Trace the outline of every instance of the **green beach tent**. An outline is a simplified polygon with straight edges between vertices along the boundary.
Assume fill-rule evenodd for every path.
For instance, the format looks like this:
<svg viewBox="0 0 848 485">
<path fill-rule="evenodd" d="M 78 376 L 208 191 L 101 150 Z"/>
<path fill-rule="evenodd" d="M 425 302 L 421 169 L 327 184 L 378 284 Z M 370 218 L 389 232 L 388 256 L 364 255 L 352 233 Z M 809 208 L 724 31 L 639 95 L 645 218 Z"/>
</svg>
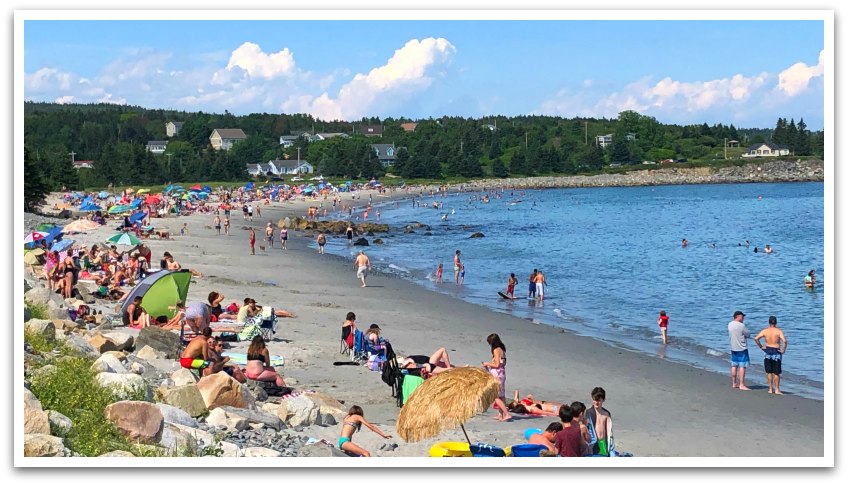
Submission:
<svg viewBox="0 0 848 485">
<path fill-rule="evenodd" d="M 142 297 L 142 306 L 153 319 L 162 315 L 172 318 L 175 312 L 172 308 L 178 301 L 186 302 L 187 294 L 191 279 L 191 271 L 184 269 L 175 271 L 161 270 L 149 275 L 138 283 L 128 295 L 121 308 L 122 315 L 126 313 L 128 307 L 138 295 Z"/>
</svg>

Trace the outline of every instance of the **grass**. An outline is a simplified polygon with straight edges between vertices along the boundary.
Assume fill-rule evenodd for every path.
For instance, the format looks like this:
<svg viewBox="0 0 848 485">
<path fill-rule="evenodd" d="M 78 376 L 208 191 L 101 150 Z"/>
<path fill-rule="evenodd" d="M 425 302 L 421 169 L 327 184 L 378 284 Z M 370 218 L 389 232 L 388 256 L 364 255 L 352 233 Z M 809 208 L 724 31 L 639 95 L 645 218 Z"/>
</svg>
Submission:
<svg viewBox="0 0 848 485">
<path fill-rule="evenodd" d="M 49 316 L 46 304 L 40 304 L 25 302 L 25 308 L 31 312 L 31 318 L 36 319 L 49 319 Z"/>
</svg>

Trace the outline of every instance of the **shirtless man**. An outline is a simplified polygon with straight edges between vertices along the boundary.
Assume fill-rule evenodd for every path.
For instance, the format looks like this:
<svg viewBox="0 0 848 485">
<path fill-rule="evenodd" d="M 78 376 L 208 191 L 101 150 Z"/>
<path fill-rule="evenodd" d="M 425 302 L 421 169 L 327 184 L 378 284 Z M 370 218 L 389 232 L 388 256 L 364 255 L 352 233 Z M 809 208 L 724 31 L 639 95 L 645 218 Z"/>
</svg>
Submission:
<svg viewBox="0 0 848 485">
<path fill-rule="evenodd" d="M 200 334 L 191 341 L 182 352 L 180 358 L 180 364 L 183 368 L 190 369 L 204 369 L 211 364 L 209 353 L 209 342 L 212 332 L 211 327 L 205 327 Z"/>
<path fill-rule="evenodd" d="M 550 453 L 556 454 L 557 450 L 554 445 L 554 441 L 558 432 L 562 431 L 563 427 L 561 422 L 553 422 L 541 433 L 535 433 L 528 438 L 528 443 L 533 444 L 544 445 Z"/>
<path fill-rule="evenodd" d="M 534 281 L 536 285 L 536 294 L 539 301 L 544 301 L 544 292 L 545 278 L 542 272 L 538 271 L 535 276 Z"/>
<path fill-rule="evenodd" d="M 321 232 L 320 231 L 316 239 L 317 243 L 319 247 L 318 250 L 319 254 L 324 254 L 324 246 L 326 243 L 326 236 Z"/>
<path fill-rule="evenodd" d="M 255 246 L 256 238 L 254 229 L 251 227 L 249 230 L 249 242 L 251 251 L 251 255 L 255 255 Z"/>
<path fill-rule="evenodd" d="M 782 394 L 779 388 L 781 369 L 782 356 L 788 347 L 788 343 L 782 330 L 777 327 L 777 321 L 776 316 L 769 316 L 769 326 L 758 333 L 754 339 L 758 347 L 765 352 L 764 363 L 764 368 L 767 375 L 769 388 L 768 393 Z M 765 338 L 765 346 L 761 345 L 760 338 Z"/>
<path fill-rule="evenodd" d="M 221 220 L 220 216 L 216 214 L 214 218 L 214 226 L 216 230 L 218 235 L 220 235 L 221 231 Z"/>
<path fill-rule="evenodd" d="M 371 269 L 371 264 L 369 258 L 364 254 L 364 250 L 359 250 L 359 253 L 354 261 L 354 265 L 357 270 L 357 276 L 362 282 L 362 287 L 366 287 L 366 280 L 367 274 Z"/>
<path fill-rule="evenodd" d="M 271 248 L 275 247 L 274 246 L 274 232 L 271 223 L 269 222 L 266 226 L 265 232 L 266 238 Z"/>
</svg>

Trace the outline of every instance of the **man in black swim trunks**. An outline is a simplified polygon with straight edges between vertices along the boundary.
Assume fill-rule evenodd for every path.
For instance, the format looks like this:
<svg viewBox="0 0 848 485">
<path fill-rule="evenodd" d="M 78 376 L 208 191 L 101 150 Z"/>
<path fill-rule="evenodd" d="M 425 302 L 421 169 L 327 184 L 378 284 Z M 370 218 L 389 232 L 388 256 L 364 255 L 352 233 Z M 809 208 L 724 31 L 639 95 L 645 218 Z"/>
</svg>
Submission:
<svg viewBox="0 0 848 485">
<path fill-rule="evenodd" d="M 788 345 L 783 331 L 777 327 L 777 321 L 776 316 L 769 316 L 769 326 L 761 331 L 754 339 L 759 348 L 765 352 L 764 363 L 764 368 L 767 375 L 769 389 L 768 393 L 782 394 L 779 388 L 781 371 L 782 356 L 785 352 Z M 765 346 L 761 345 L 760 338 L 765 338 Z"/>
</svg>

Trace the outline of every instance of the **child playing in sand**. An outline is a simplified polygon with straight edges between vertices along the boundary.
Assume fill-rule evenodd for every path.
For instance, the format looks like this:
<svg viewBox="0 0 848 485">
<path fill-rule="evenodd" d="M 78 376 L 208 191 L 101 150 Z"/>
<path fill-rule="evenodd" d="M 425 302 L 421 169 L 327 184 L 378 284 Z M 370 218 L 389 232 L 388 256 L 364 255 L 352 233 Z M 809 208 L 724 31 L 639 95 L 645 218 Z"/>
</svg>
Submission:
<svg viewBox="0 0 848 485">
<path fill-rule="evenodd" d="M 663 345 L 667 345 L 667 330 L 669 319 L 664 310 L 659 312 L 659 317 L 657 321 L 661 331 L 663 343 Z"/>
<path fill-rule="evenodd" d="M 184 223 L 181 229 L 180 230 L 180 234 L 183 235 L 188 235 L 189 233 L 188 226 L 187 228 L 187 223 Z"/>
<path fill-rule="evenodd" d="M 354 454 L 365 457 L 371 457 L 370 452 L 352 443 L 352 437 L 355 432 L 360 430 L 363 424 L 384 439 L 388 439 L 392 436 L 383 433 L 379 428 L 365 420 L 362 408 L 357 405 L 353 405 L 349 410 L 343 421 L 340 437 L 338 441 L 339 449 Z"/>
<path fill-rule="evenodd" d="M 443 263 L 439 263 L 437 268 L 435 277 L 437 283 L 441 283 L 442 282 L 443 270 Z"/>
</svg>

